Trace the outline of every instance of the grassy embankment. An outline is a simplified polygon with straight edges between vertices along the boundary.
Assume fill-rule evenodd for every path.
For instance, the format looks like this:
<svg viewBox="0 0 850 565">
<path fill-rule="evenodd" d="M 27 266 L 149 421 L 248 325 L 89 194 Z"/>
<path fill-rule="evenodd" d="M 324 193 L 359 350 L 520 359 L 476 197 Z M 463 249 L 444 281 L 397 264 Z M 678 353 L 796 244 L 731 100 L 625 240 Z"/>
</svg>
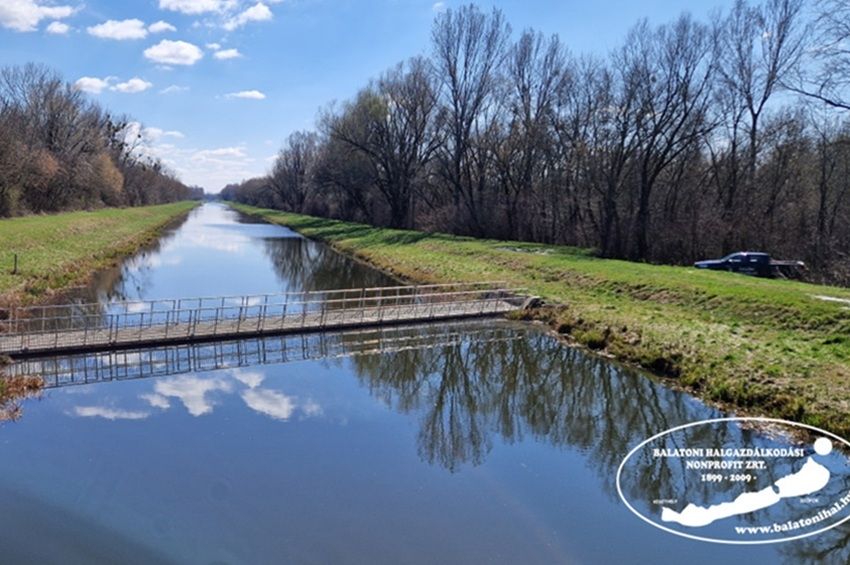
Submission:
<svg viewBox="0 0 850 565">
<path fill-rule="evenodd" d="M 32 303 L 44 299 L 53 292 L 83 283 L 96 270 L 106 267 L 155 239 L 164 227 L 196 206 L 197 202 L 181 202 L 171 204 L 143 207 L 116 209 L 29 216 L 0 220 L 0 305 Z M 12 274 L 14 253 L 19 255 L 18 274 Z"/>
<path fill-rule="evenodd" d="M 292 228 L 414 282 L 439 282 L 501 280 L 523 287 L 559 306 L 539 310 L 533 315 L 550 323 L 558 332 L 583 345 L 673 379 L 706 399 L 732 404 L 749 412 L 797 420 L 850 436 L 850 290 L 790 281 L 758 279 L 734 274 L 594 258 L 588 251 L 569 247 L 488 240 L 380 228 L 235 205 L 240 210 Z"/>
</svg>

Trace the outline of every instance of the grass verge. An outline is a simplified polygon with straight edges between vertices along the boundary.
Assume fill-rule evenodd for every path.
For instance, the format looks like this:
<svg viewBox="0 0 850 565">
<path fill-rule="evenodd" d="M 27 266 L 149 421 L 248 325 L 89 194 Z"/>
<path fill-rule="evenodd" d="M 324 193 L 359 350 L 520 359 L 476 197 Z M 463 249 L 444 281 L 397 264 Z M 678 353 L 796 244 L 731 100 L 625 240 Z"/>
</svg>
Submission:
<svg viewBox="0 0 850 565">
<path fill-rule="evenodd" d="M 555 330 L 580 344 L 667 377 L 704 398 L 738 407 L 744 411 L 778 417 L 822 427 L 846 437 L 850 436 L 850 290 L 791 281 L 761 279 L 726 273 L 595 258 L 589 251 L 562 246 L 487 240 L 382 228 L 236 205 L 237 209 L 289 227 L 408 280 L 423 283 L 500 280 L 526 288 L 555 305 L 529 314 L 550 324 Z"/>
<path fill-rule="evenodd" d="M 162 205 L 130 208 L 111 208 L 88 212 L 74 212 L 51 215 L 38 215 L 0 220 L 0 305 L 32 303 L 43 299 L 53 292 L 83 283 L 94 272 L 111 264 L 155 239 L 167 225 L 186 214 L 199 203 L 180 202 Z M 18 254 L 18 274 L 13 274 L 14 254 Z"/>
</svg>

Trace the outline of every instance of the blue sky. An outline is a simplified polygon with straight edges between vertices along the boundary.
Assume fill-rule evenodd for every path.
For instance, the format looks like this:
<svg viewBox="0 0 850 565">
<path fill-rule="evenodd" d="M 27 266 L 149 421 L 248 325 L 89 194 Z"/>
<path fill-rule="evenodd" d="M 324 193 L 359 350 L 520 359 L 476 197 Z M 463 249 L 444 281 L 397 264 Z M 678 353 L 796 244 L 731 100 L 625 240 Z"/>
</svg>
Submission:
<svg viewBox="0 0 850 565">
<path fill-rule="evenodd" d="M 265 173 L 283 140 L 294 130 L 312 128 L 318 109 L 333 101 L 350 97 L 372 77 L 406 57 L 428 53 L 430 29 L 435 12 L 460 4 L 451 0 L 248 0 L 0 0 L 0 60 L 3 65 L 36 62 L 50 65 L 114 113 L 127 113 L 143 125 L 150 152 L 159 156 L 185 181 L 215 193 L 225 184 Z M 729 7 L 733 0 L 511 0 L 478 3 L 481 7 L 499 6 L 515 30 L 531 27 L 548 34 L 557 32 L 574 53 L 604 54 L 619 44 L 630 27 L 642 16 L 660 24 L 685 11 L 704 19 L 713 9 Z"/>
</svg>

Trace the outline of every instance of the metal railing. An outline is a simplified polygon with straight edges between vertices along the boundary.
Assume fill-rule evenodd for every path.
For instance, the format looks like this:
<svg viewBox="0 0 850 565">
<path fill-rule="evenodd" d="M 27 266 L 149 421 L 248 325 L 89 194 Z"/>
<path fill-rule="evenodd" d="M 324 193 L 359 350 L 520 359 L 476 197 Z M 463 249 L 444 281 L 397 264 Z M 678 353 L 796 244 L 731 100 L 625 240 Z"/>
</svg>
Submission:
<svg viewBox="0 0 850 565">
<path fill-rule="evenodd" d="M 57 305 L 13 308 L 0 312 L 0 319 L 6 331 L 0 334 L 0 353 L 15 353 L 55 349 L 211 338 L 301 330 L 369 325 L 504 313 L 520 307 L 524 298 L 522 289 L 510 288 L 501 283 L 487 282 L 325 290 L 260 295 Z"/>
<path fill-rule="evenodd" d="M 517 340 L 524 337 L 525 332 L 515 327 L 494 327 L 465 322 L 460 324 L 446 325 L 407 326 L 256 338 L 241 340 L 162 346 L 149 348 L 46 357 L 15 362 L 6 368 L 8 375 L 38 375 L 43 379 L 45 388 L 50 388 L 119 380 L 127 380 L 271 364 L 279 364 L 321 359 L 329 359 L 456 346 L 464 342 L 488 343 Z"/>
</svg>

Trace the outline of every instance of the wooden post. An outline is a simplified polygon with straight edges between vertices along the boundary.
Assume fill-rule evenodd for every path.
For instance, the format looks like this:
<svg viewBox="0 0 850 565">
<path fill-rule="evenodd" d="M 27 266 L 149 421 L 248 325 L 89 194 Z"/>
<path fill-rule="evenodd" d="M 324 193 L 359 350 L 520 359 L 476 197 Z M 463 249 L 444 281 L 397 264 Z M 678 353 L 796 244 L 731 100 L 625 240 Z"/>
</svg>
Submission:
<svg viewBox="0 0 850 565">
<path fill-rule="evenodd" d="M 14 255 L 14 266 L 12 272 L 13 276 L 14 275 L 18 274 L 18 255 L 16 252 Z"/>
</svg>

